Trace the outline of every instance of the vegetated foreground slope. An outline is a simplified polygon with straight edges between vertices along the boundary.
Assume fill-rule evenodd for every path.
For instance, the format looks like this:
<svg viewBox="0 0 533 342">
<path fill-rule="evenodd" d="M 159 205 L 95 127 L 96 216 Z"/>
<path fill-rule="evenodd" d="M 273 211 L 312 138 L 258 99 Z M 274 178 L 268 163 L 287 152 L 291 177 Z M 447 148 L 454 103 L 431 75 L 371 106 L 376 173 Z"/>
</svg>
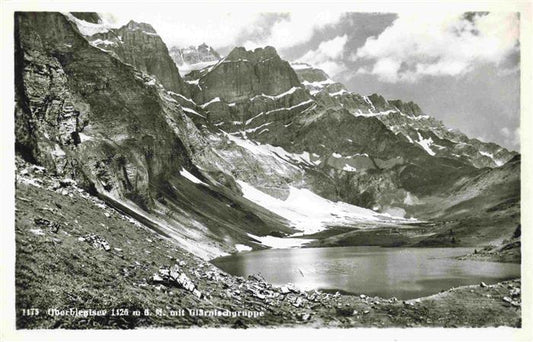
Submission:
<svg viewBox="0 0 533 342">
<path fill-rule="evenodd" d="M 115 209 L 76 186 L 74 181 L 52 176 L 43 168 L 19 162 L 16 189 L 16 295 L 17 329 L 52 328 L 75 329 L 127 329 L 147 327 L 185 328 L 198 327 L 334 327 L 456 327 L 521 326 L 521 286 L 518 280 L 492 285 L 460 287 L 430 297 L 402 302 L 394 298 L 386 299 L 376 297 L 335 295 L 316 291 L 300 291 L 289 285 L 274 288 L 259 276 L 252 276 L 246 279 L 229 275 L 182 248 L 179 242 L 156 232 L 151 228 Z M 25 315 L 23 309 L 39 309 L 39 315 Z"/>
</svg>

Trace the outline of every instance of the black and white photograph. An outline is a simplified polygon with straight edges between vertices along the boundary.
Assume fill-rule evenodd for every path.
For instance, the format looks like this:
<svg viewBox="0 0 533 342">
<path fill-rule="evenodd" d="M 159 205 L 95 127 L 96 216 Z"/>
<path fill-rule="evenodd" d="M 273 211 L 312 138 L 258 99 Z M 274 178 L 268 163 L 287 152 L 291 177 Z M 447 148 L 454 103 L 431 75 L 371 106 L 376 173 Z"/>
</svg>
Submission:
<svg viewBox="0 0 533 342">
<path fill-rule="evenodd" d="M 205 332 L 253 330 L 342 331 L 356 340 L 361 327 L 384 333 L 395 327 L 408 332 L 436 328 L 445 333 L 470 328 L 471 333 L 489 328 L 531 341 L 530 318 L 521 314 L 531 297 L 522 238 L 530 236 L 531 223 L 526 220 L 529 190 L 521 186 L 531 168 L 522 164 L 531 106 L 529 59 L 532 2 L 508 1 L 486 6 L 400 6 L 396 4 L 357 8 L 349 3 L 290 3 L 273 7 L 260 3 L 116 2 L 112 7 L 100 2 L 50 7 L 4 1 L 3 25 L 10 40 L 3 40 L 3 114 L 4 188 L 6 222 L 3 241 L 9 283 L 2 287 L 2 296 L 13 296 L 7 310 L 13 334 L 36 331 L 141 330 L 179 334 L 186 329 Z"/>
</svg>

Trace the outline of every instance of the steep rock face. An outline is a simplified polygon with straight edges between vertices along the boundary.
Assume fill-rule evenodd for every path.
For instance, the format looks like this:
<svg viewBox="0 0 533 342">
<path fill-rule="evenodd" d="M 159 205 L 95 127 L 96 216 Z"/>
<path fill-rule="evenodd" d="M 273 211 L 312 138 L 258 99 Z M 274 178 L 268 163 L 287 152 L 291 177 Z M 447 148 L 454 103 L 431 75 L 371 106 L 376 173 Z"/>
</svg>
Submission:
<svg viewBox="0 0 533 342">
<path fill-rule="evenodd" d="M 142 23 L 138 23 L 134 21 L 130 21 L 125 25 L 117 29 L 111 29 L 93 34 L 87 37 L 90 43 L 94 46 L 111 53 L 125 63 L 130 64 L 140 71 L 153 76 L 167 89 L 179 93 L 188 94 L 187 87 L 183 81 L 175 64 L 170 57 L 167 47 L 161 38 L 150 24 Z"/>
<path fill-rule="evenodd" d="M 280 58 L 273 47 L 257 48 L 253 51 L 248 51 L 243 48 L 236 48 L 225 58 L 210 69 L 208 73 L 198 79 L 198 86 L 194 96 L 197 102 L 204 103 L 217 97 L 227 102 L 232 102 L 263 94 L 268 95 L 276 95 L 284 92 L 300 84 L 296 75 L 288 63 Z"/>
<path fill-rule="evenodd" d="M 294 72 L 286 62 L 282 61 L 273 48 L 257 49 L 253 51 L 247 51 L 241 48 L 237 48 L 227 57 L 215 65 L 188 74 L 185 80 L 190 84 L 198 106 L 197 110 L 204 114 L 208 121 L 215 126 L 227 132 L 234 132 L 242 130 L 244 134 L 256 135 L 264 133 L 270 129 L 266 126 L 271 125 L 273 119 L 277 126 L 287 124 L 293 116 L 311 105 L 313 101 L 307 91 L 297 80 Z M 289 73 L 279 79 L 275 73 Z M 213 95 L 217 97 L 205 100 Z M 269 73 L 269 69 L 276 72 Z"/>
<path fill-rule="evenodd" d="M 292 152 L 305 151 L 316 156 L 320 162 L 316 168 L 324 175 L 315 174 L 316 181 L 311 182 L 320 194 L 336 200 L 341 200 L 358 205 L 381 210 L 386 207 L 405 207 L 404 199 L 411 193 L 417 196 L 428 195 L 445 187 L 459 177 L 474 172 L 474 168 L 467 163 L 441 158 L 436 158 L 391 132 L 379 119 L 372 117 L 355 117 L 345 110 L 331 111 L 317 108 L 296 118 L 283 134 L 277 135 L 277 141 Z M 266 132 L 261 139 L 269 139 Z M 319 111 L 323 112 L 318 116 Z"/>
<path fill-rule="evenodd" d="M 49 167 L 54 162 L 57 173 L 63 173 L 60 165 L 79 164 L 72 172 L 85 171 L 87 179 L 98 180 L 94 186 L 137 198 L 140 204 L 147 205 L 150 176 L 157 178 L 175 165 L 191 165 L 185 148 L 166 125 L 162 116 L 154 115 L 147 117 L 146 112 L 158 109 L 157 99 L 133 68 L 94 48 L 75 32 L 72 26 L 62 15 L 55 13 L 45 14 L 25 13 L 17 16 L 19 43 L 17 52 L 22 58 L 16 70 L 21 73 L 20 96 L 21 102 L 18 107 L 28 109 L 27 115 L 31 124 L 31 131 L 20 132 L 20 136 L 33 135 L 36 142 L 33 158 Z M 156 148 L 155 138 L 151 133 L 158 131 L 160 138 Z M 96 138 L 101 135 L 101 139 L 96 144 Z"/>
</svg>

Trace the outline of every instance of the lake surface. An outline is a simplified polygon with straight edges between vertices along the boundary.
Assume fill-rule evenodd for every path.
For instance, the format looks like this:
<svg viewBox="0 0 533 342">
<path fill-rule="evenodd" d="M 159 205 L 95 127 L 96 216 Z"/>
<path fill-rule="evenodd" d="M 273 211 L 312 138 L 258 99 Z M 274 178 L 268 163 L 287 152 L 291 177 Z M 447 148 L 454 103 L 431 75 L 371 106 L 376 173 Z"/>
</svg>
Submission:
<svg viewBox="0 0 533 342">
<path fill-rule="evenodd" d="M 474 252 L 472 248 L 392 248 L 370 247 L 329 247 L 331 248 L 275 249 L 242 253 L 211 260 L 213 264 L 231 274 L 245 277 L 252 274 L 260 274 L 268 281 L 276 285 L 291 283 L 303 289 L 339 290 L 357 294 L 363 294 L 388 298 L 409 299 L 430 295 L 458 286 L 477 284 L 483 281 L 487 284 L 520 277 L 520 264 L 459 260 L 452 258 Z"/>
</svg>

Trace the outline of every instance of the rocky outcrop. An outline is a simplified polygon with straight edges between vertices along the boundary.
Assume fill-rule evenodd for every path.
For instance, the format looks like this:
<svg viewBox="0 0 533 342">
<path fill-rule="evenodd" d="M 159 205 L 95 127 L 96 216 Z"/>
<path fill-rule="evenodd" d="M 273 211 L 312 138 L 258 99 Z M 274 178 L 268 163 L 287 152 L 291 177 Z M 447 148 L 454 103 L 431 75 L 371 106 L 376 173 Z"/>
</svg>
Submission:
<svg viewBox="0 0 533 342">
<path fill-rule="evenodd" d="M 221 58 L 217 51 L 216 51 L 211 47 L 204 43 L 198 46 L 191 46 L 187 48 L 182 48 L 174 46 L 170 49 L 169 53 L 171 57 L 179 68 L 184 65 L 189 65 L 202 63 L 209 62 L 216 62 Z"/>
<path fill-rule="evenodd" d="M 77 178 L 82 174 L 93 182 L 96 187 L 133 197 L 146 206 L 149 200 L 148 190 L 150 182 L 149 175 L 157 177 L 172 165 L 191 165 L 185 148 L 166 125 L 163 117 L 156 115 L 149 116 L 145 114 L 157 110 L 157 97 L 136 75 L 136 71 L 107 54 L 93 47 L 75 31 L 71 23 L 59 13 L 42 14 L 24 13 L 17 16 L 20 54 L 22 58 L 18 67 L 21 77 L 19 108 L 28 110 L 25 114 L 32 127 L 30 131 L 21 131 L 19 136 L 32 135 L 35 140 L 33 159 L 61 173 L 72 173 Z M 153 132 L 157 132 L 163 138 L 155 150 Z M 136 139 L 130 140 L 131 132 L 136 132 Z"/>
</svg>

